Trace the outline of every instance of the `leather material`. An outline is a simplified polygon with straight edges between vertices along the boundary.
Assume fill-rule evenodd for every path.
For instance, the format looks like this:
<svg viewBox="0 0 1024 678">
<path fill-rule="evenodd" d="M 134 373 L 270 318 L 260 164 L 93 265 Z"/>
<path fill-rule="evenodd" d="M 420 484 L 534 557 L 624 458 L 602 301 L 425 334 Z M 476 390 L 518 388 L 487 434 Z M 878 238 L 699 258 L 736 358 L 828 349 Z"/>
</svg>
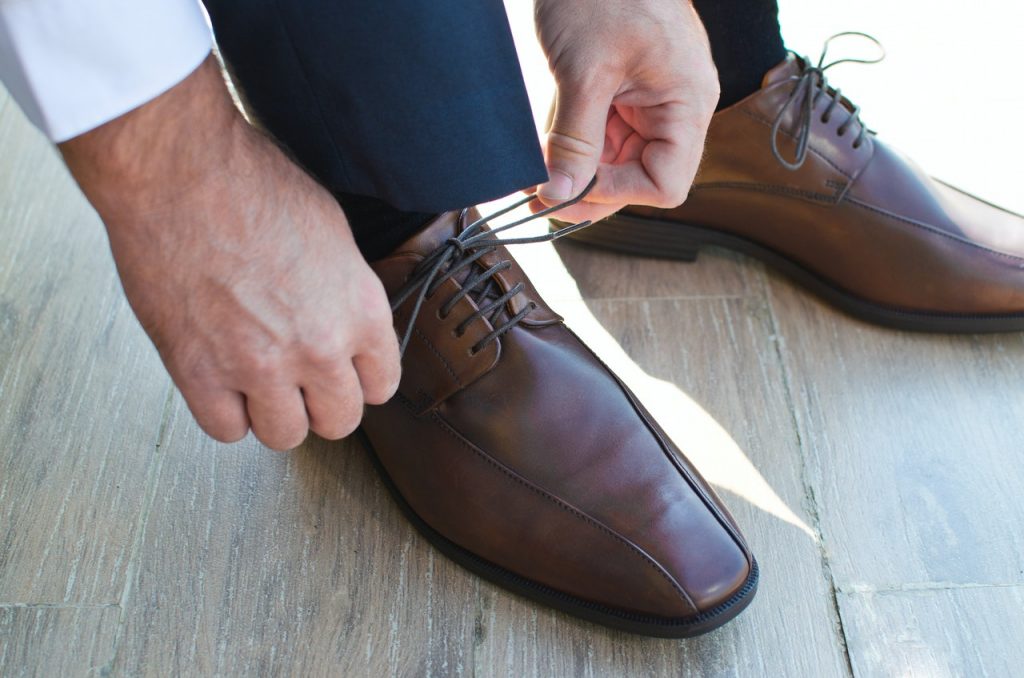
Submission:
<svg viewBox="0 0 1024 678">
<path fill-rule="evenodd" d="M 710 610 L 736 594 L 752 576 L 753 559 L 735 524 L 712 490 L 653 422 L 626 387 L 580 341 L 529 285 L 509 303 L 505 319 L 532 302 L 538 306 L 527 318 L 474 355 L 468 347 L 493 329 L 487 318 L 476 315 L 460 340 L 452 330 L 478 310 L 470 294 L 462 297 L 446 318 L 436 311 L 460 289 L 456 275 L 437 288 L 417 318 L 398 394 L 385 405 L 367 408 L 362 427 L 394 485 L 419 518 L 456 545 L 512 573 L 578 599 L 617 610 L 668 619 L 688 618 Z M 373 265 L 392 296 L 419 262 L 456 232 L 455 214 L 445 214 L 392 255 Z M 501 246 L 480 260 L 484 267 L 507 259 L 514 263 L 499 278 L 505 291 L 528 279 Z M 396 326 L 404 326 L 409 300 L 396 312 Z"/>
<path fill-rule="evenodd" d="M 814 108 L 806 162 L 795 172 L 784 168 L 770 152 L 771 128 L 806 63 L 792 56 L 767 74 L 761 90 L 713 116 L 703 162 L 685 204 L 670 210 L 628 206 L 621 214 L 716 230 L 749 240 L 785 257 L 839 289 L 878 306 L 920 313 L 979 315 L 1018 314 L 1024 312 L 1024 218 L 928 177 L 917 165 L 869 132 L 858 149 L 852 144 L 860 130 L 855 123 L 841 136 L 839 130 L 853 109 L 844 98 L 825 122 L 822 117 L 831 97 L 820 96 Z M 791 106 L 783 119 L 780 147 L 783 157 L 791 160 L 795 154 L 796 106 Z"/>
</svg>

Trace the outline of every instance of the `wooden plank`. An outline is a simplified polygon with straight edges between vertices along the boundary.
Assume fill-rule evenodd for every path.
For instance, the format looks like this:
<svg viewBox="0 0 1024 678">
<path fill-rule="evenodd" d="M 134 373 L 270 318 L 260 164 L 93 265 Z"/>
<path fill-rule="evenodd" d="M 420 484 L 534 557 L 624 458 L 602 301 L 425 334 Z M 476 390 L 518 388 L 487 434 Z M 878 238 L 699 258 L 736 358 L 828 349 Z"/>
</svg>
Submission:
<svg viewBox="0 0 1024 678">
<path fill-rule="evenodd" d="M 807 528 L 793 428 L 778 393 L 778 370 L 761 309 L 739 301 L 601 302 L 595 314 L 621 338 L 650 373 L 646 386 L 680 383 L 652 394 L 685 425 L 676 430 L 712 479 L 728 486 L 727 497 L 764 561 L 765 573 L 758 601 L 740 620 L 706 639 L 682 643 L 642 639 L 608 631 L 534 605 L 477 579 L 433 551 L 399 515 L 358 448 L 314 440 L 292 456 L 273 455 L 253 443 L 225 447 L 206 440 L 178 402 L 162 448 L 167 456 L 160 476 L 116 669 L 130 674 L 142 667 L 157 674 L 184 671 L 245 675 L 253 672 L 352 675 L 614 675 L 737 667 L 747 673 L 796 667 L 819 676 L 844 675 L 845 665 L 830 609 L 831 596 L 821 571 L 819 550 Z M 698 403 L 722 416 L 720 429 Z M 737 378 L 752 370 L 754 385 Z M 573 316 L 586 311 L 580 302 Z"/>
<path fill-rule="evenodd" d="M 66 607 L 31 606 L 27 607 L 0 606 L 0 675 L 10 678 L 25 676 L 58 676 L 67 677 L 103 675 L 113 656 L 113 642 L 120 610 L 115 606 Z"/>
<path fill-rule="evenodd" d="M 786 407 L 781 372 L 765 309 L 756 299 L 689 300 L 639 300 L 632 302 L 594 301 L 559 304 L 572 326 L 630 386 L 720 493 L 744 530 L 762 567 L 762 580 L 755 602 L 738 618 L 713 634 L 686 641 L 651 640 L 613 632 L 529 605 L 484 584 L 481 605 L 483 620 L 475 666 L 477 675 L 543 676 L 704 675 L 847 675 L 829 584 L 822 570 L 821 555 L 806 508 L 800 456 L 792 418 Z"/>
<path fill-rule="evenodd" d="M 1024 659 L 1024 623 L 1020 611 L 1024 603 L 1024 588 L 1006 587 L 962 588 L 841 594 L 839 599 L 848 639 L 849 649 L 856 675 L 864 677 L 918 676 L 932 678 L 947 676 L 995 677 L 1019 675 Z"/>
<path fill-rule="evenodd" d="M 81 196 L 52 147 L 27 123 L 17 108 L 9 104 L 0 120 L 0 337 L 0 602 L 63 603 L 117 603 L 122 592 L 169 382 L 155 354 L 124 301 L 101 226 L 95 214 Z"/>
<path fill-rule="evenodd" d="M 808 453 L 809 473 L 818 501 L 822 527 L 837 583 L 844 588 L 901 586 L 910 583 L 1007 584 L 1024 582 L 1024 508 L 1018 500 L 1024 474 L 1020 460 L 1024 445 L 1024 336 L 1017 334 L 983 336 L 916 335 L 873 327 L 835 312 L 783 280 L 773 278 L 771 288 L 803 440 Z"/>
<path fill-rule="evenodd" d="M 147 531 L 133 600 L 127 615 L 125 642 L 119 658 L 120 671 L 131 674 L 143 667 L 159 676 L 184 672 L 226 675 L 455 675 L 470 665 L 476 579 L 435 552 L 405 521 L 379 482 L 363 451 L 352 444 L 313 440 L 289 456 L 272 453 L 251 440 L 229 447 L 211 442 L 198 430 L 181 401 L 177 399 L 164 448 L 167 455 Z"/>
</svg>

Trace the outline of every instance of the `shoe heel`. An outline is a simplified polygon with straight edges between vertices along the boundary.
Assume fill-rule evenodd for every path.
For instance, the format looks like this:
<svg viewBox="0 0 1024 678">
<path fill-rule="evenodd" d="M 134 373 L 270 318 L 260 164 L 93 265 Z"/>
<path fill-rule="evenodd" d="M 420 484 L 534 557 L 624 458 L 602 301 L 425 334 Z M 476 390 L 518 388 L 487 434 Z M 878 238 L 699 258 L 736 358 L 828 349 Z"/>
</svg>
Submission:
<svg viewBox="0 0 1024 678">
<path fill-rule="evenodd" d="M 661 258 L 670 258 L 685 262 L 696 262 L 702 241 L 697 231 L 683 225 L 617 214 L 613 215 L 569 235 L 571 239 L 593 246 L 625 253 Z M 552 219 L 552 230 L 558 230 L 571 224 Z"/>
</svg>

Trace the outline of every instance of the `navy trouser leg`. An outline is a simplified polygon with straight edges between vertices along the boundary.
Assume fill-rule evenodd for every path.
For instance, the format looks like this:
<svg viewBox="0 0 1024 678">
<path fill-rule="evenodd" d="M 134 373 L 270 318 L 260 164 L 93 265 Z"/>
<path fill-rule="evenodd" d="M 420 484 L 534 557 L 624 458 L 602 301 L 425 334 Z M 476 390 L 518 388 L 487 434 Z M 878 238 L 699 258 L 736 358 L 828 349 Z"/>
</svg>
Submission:
<svg viewBox="0 0 1024 678">
<path fill-rule="evenodd" d="M 295 158 L 334 193 L 367 196 L 400 211 L 432 214 L 489 200 L 547 180 L 546 172 L 502 0 L 205 0 L 221 51 L 261 124 L 293 153 Z"/>
<path fill-rule="evenodd" d="M 765 73 L 784 59 L 786 53 L 779 25 L 777 0 L 694 0 L 693 3 L 707 31 L 714 61 L 718 71 L 721 93 L 718 109 L 726 108 L 759 89 Z"/>
</svg>

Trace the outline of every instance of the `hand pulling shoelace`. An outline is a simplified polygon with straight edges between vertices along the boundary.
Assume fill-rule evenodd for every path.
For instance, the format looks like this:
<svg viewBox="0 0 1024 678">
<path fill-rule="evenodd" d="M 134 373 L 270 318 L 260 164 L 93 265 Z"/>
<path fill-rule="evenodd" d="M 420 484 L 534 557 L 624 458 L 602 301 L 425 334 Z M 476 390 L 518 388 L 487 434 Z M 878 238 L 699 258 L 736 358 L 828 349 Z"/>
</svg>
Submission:
<svg viewBox="0 0 1024 678">
<path fill-rule="evenodd" d="M 817 66 L 806 66 L 802 74 L 792 77 L 797 83 L 776 117 L 771 130 L 771 150 L 777 161 L 789 170 L 798 170 L 803 164 L 807 156 L 814 107 L 820 96 L 831 96 L 831 101 L 822 116 L 822 122 L 827 123 L 834 109 L 841 102 L 841 90 L 836 88 L 829 95 L 827 78 L 824 73 L 827 69 L 842 63 L 875 64 L 885 59 L 885 49 L 877 39 L 865 33 L 853 31 L 834 34 L 825 41 Z M 880 50 L 880 55 L 873 59 L 843 58 L 824 65 L 829 46 L 833 40 L 845 36 L 856 36 L 865 38 L 875 44 Z M 790 106 L 799 100 L 796 156 L 794 162 L 790 162 L 783 157 L 778 145 L 778 136 L 786 113 Z M 857 124 L 860 130 L 852 146 L 858 149 L 868 131 L 859 118 L 860 107 L 854 105 L 847 120 L 836 130 L 841 137 L 851 125 Z"/>
<path fill-rule="evenodd" d="M 584 221 L 540 236 L 500 239 L 496 234 L 516 227 L 578 203 L 592 190 L 597 180 L 595 176 L 581 193 L 569 200 L 499 227 L 483 230 L 486 223 L 531 202 L 537 195 L 531 194 L 502 209 L 474 221 L 427 256 L 416 268 L 407 282 L 391 301 L 391 308 L 393 313 L 415 293 L 416 299 L 400 343 L 400 354 L 404 356 L 424 301 L 444 282 L 501 245 L 527 244 L 553 241 L 590 225 L 591 221 Z M 489 299 L 496 286 L 494 275 L 512 266 L 511 261 L 505 260 L 483 270 L 469 275 L 462 283 L 460 290 L 440 308 L 442 316 L 446 316 L 460 299 L 475 291 L 479 292 L 474 300 L 484 304 L 457 326 L 456 331 L 460 335 L 475 318 L 490 315 L 488 319 L 494 329 L 470 349 L 475 354 L 516 325 L 536 307 L 534 301 L 500 325 L 495 326 L 503 306 L 524 289 L 523 283 L 519 282 L 495 298 Z M 465 224 L 469 209 L 463 209 L 458 217 L 460 226 Z"/>
</svg>

